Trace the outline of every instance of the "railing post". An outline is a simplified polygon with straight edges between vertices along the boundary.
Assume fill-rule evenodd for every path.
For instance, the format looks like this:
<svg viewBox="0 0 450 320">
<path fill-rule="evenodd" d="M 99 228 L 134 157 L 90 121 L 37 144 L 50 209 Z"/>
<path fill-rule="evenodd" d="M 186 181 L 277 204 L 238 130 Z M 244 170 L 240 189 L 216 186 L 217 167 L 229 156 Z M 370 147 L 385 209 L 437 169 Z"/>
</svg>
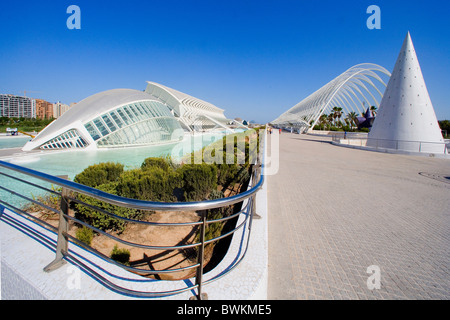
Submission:
<svg viewBox="0 0 450 320">
<path fill-rule="evenodd" d="M 198 260 L 199 266 L 197 269 L 196 279 L 197 291 L 197 296 L 193 297 L 191 297 L 195 300 L 207 300 L 208 298 L 207 294 L 206 293 L 202 293 L 202 282 L 204 263 L 204 259 L 205 237 L 206 226 L 207 214 L 207 210 L 202 210 L 200 211 L 201 215 L 201 220 L 202 222 L 200 232 L 200 240 L 201 244 L 199 247 L 198 256 Z"/>
<path fill-rule="evenodd" d="M 258 181 L 257 179 L 260 175 L 261 169 L 261 165 L 258 160 L 258 163 L 254 165 L 254 168 L 252 176 L 252 183 L 253 187 L 257 185 Z M 256 212 L 256 195 L 257 194 L 253 195 L 249 201 L 252 201 L 251 213 L 251 218 L 254 219 L 261 219 L 261 215 L 260 217 Z M 250 225 L 251 227 L 251 222 Z"/>
<path fill-rule="evenodd" d="M 68 220 L 65 215 L 69 215 L 69 203 L 68 196 L 69 191 L 65 188 L 62 188 L 61 199 L 59 218 L 58 234 L 57 241 L 56 256 L 54 260 L 48 265 L 44 269 L 45 272 L 49 272 L 54 270 L 60 267 L 67 262 L 64 259 L 64 257 L 68 251 L 68 224 L 69 226 Z"/>
</svg>

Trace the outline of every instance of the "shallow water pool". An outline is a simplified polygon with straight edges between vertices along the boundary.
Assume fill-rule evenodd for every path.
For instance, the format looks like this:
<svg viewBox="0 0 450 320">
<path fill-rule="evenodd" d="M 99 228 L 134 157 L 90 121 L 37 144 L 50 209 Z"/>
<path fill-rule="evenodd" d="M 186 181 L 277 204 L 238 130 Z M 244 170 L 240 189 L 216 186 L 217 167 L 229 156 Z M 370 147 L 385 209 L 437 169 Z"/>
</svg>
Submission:
<svg viewBox="0 0 450 320">
<path fill-rule="evenodd" d="M 126 170 L 140 167 L 143 161 L 149 157 L 171 156 L 172 158 L 177 159 L 194 151 L 198 150 L 223 137 L 225 133 L 221 132 L 211 133 L 191 135 L 186 134 L 183 140 L 177 143 L 139 147 L 104 149 L 100 149 L 93 151 L 73 151 L 47 152 L 35 153 L 25 156 L 4 160 L 21 166 L 52 175 L 59 176 L 61 175 L 66 176 L 71 180 L 79 173 L 89 166 L 95 164 L 103 162 L 117 162 L 123 164 Z M 0 185 L 13 190 L 29 197 L 36 197 L 46 193 L 41 189 L 18 182 L 16 180 L 0 175 Z M 28 201 L 12 195 L 8 192 L 0 189 L 0 199 L 17 206 L 21 206 Z M 51 189 L 51 185 L 33 178 L 4 169 L 0 168 L 0 172 L 4 172 Z"/>
</svg>

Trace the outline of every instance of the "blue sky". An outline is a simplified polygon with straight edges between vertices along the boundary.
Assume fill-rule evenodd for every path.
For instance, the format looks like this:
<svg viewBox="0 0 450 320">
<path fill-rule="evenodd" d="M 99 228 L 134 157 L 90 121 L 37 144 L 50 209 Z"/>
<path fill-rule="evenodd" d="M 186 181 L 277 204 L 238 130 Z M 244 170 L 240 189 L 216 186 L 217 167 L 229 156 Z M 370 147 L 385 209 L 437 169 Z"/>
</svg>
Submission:
<svg viewBox="0 0 450 320">
<path fill-rule="evenodd" d="M 450 23 L 448 17 L 450 6 L 448 1 L 397 0 L 393 1 L 370 0 L 310 1 L 240 1 L 230 0 L 98 1 L 3 1 L 0 5 L 0 93 L 22 94 L 26 91 L 28 96 L 66 103 L 77 102 L 97 92 L 117 88 L 145 89 L 146 81 L 155 81 L 212 103 L 226 110 L 225 115 L 231 118 L 238 117 L 259 122 L 271 121 L 346 70 L 354 65 L 367 62 L 378 64 L 392 71 L 408 29 L 411 34 L 438 119 L 450 119 L 449 81 Z M 74 4 L 81 8 L 81 30 L 70 30 L 66 27 L 67 7 Z M 370 30 L 366 27 L 367 9 L 373 3 L 381 8 L 381 30 Z"/>
</svg>

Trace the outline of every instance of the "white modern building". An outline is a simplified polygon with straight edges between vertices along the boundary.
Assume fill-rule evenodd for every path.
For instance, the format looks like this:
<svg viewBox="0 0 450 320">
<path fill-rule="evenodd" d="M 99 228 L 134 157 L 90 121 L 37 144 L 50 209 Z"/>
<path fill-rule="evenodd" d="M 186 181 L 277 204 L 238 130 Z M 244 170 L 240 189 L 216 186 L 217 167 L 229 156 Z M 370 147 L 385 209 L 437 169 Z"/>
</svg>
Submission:
<svg viewBox="0 0 450 320">
<path fill-rule="evenodd" d="M 207 130 L 218 128 L 221 129 L 230 130 L 227 125 L 231 120 L 227 119 L 224 114 L 224 110 L 212 104 L 173 89 L 154 82 L 147 82 L 147 87 L 145 92 L 162 101 L 171 109 L 173 114 L 179 121 L 183 128 L 187 129 L 188 131 Z"/>
<path fill-rule="evenodd" d="M 72 106 L 23 147 L 24 151 L 39 149 L 89 149 L 119 147 L 168 143 L 179 141 L 184 137 L 184 132 L 204 131 L 215 129 L 233 131 L 226 125 L 231 121 L 225 117 L 224 110 L 217 107 L 212 104 L 181 92 L 154 82 L 147 82 L 147 88 L 143 91 L 128 89 L 115 89 L 95 94 Z"/>
<path fill-rule="evenodd" d="M 385 89 L 387 80 L 391 75 L 389 71 L 379 65 L 368 63 L 364 63 L 352 67 L 303 100 L 270 123 L 277 126 L 296 128 L 304 132 L 315 126 L 318 122 L 321 116 L 331 111 L 333 107 L 338 107 L 342 108 L 344 114 L 354 112 L 358 115 L 364 114 L 367 108 L 371 106 L 379 107 L 379 105 Z"/>
<path fill-rule="evenodd" d="M 445 142 L 428 92 L 411 37 L 408 31 L 399 55 L 379 108 L 378 113 L 368 137 L 367 146 L 377 148 L 393 149 L 410 152 L 416 152 L 442 154 L 446 152 Z"/>
<path fill-rule="evenodd" d="M 83 100 L 75 105 L 48 126 L 23 147 L 24 151 L 39 149 L 45 150 L 50 149 L 89 149 L 157 144 L 179 141 L 183 138 L 184 132 L 179 123 L 167 105 L 161 101 L 144 92 L 130 89 L 114 89 L 95 94 Z"/>
</svg>

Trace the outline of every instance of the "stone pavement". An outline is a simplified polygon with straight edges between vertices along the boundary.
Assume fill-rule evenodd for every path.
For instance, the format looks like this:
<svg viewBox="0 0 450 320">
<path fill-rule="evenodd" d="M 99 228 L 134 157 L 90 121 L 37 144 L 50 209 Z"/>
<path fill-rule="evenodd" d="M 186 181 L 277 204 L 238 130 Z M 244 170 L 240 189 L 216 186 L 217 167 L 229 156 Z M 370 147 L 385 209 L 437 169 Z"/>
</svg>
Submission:
<svg viewBox="0 0 450 320">
<path fill-rule="evenodd" d="M 331 145 L 331 138 L 283 133 L 280 138 L 280 168 L 277 175 L 267 177 L 269 221 L 269 258 L 268 299 L 365 299 L 450 299 L 450 178 L 450 160 L 381 153 L 352 149 Z M 376 284 L 375 274 L 366 272 L 369 266 L 378 266 L 380 271 L 380 289 L 369 290 L 367 283 Z M 441 179 L 431 179 L 433 174 Z"/>
</svg>

